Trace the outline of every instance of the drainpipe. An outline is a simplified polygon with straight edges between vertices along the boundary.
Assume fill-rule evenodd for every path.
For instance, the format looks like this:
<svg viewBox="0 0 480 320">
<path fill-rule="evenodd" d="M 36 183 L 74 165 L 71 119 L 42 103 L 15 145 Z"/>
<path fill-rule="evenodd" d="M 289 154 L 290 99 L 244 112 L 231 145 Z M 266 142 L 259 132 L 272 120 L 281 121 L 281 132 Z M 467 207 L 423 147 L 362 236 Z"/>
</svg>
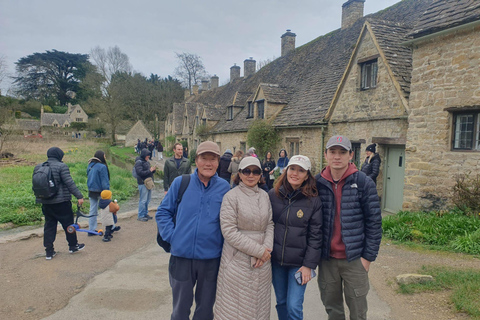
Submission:
<svg viewBox="0 0 480 320">
<path fill-rule="evenodd" d="M 324 133 L 325 127 L 322 126 L 321 129 L 321 143 L 320 160 L 320 172 L 323 167 L 324 159 L 323 155 L 324 151 Z"/>
</svg>

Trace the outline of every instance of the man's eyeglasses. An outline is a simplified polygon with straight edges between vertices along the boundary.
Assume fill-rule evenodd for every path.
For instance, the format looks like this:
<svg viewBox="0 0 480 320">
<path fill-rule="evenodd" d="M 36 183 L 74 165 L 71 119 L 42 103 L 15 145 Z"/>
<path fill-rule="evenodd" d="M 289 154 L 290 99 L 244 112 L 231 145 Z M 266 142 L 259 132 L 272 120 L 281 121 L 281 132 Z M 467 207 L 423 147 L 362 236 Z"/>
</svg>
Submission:
<svg viewBox="0 0 480 320">
<path fill-rule="evenodd" d="M 248 169 L 245 169 L 241 170 L 241 173 L 247 176 L 251 174 L 252 173 L 257 176 L 261 175 L 261 170 L 257 169 L 253 170 L 253 171 L 247 168 Z"/>
</svg>

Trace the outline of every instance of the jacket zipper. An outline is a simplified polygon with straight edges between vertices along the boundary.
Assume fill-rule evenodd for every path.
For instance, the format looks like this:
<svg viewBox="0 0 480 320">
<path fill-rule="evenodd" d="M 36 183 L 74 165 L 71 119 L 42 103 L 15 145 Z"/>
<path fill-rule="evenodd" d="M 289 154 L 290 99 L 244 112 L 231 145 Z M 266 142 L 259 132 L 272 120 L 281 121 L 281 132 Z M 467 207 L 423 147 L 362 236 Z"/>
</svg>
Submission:
<svg viewBox="0 0 480 320">
<path fill-rule="evenodd" d="M 288 220 L 290 211 L 290 207 L 291 199 L 289 199 L 289 207 L 287 212 L 285 226 L 285 230 L 283 242 L 282 249 L 282 255 L 281 264 L 279 265 L 283 265 L 284 259 L 285 246 L 287 233 L 288 227 Z"/>
</svg>

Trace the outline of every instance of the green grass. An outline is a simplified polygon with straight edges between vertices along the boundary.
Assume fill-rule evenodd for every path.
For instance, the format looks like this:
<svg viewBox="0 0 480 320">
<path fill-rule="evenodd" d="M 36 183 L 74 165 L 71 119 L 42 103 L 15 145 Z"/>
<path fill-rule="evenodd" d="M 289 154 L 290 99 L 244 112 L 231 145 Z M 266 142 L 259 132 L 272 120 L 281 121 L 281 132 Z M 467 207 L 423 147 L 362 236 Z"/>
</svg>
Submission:
<svg viewBox="0 0 480 320">
<path fill-rule="evenodd" d="M 384 218 L 382 224 L 384 237 L 406 244 L 412 243 L 436 250 L 442 250 L 465 253 L 475 255 L 480 255 L 480 219 L 476 217 L 462 215 L 455 212 L 442 213 L 434 212 L 408 212 L 404 211 L 392 216 L 388 216 Z"/>
<path fill-rule="evenodd" d="M 408 294 L 412 294 L 422 292 L 428 292 L 450 290 L 451 292 L 450 298 L 459 312 L 464 312 L 476 319 L 480 319 L 480 288 L 480 271 L 476 270 L 453 270 L 442 267 L 427 267 L 425 265 L 419 273 L 432 275 L 434 279 L 433 281 L 421 284 L 404 284 L 400 285 L 399 290 L 401 293 Z"/>
<path fill-rule="evenodd" d="M 0 223 L 6 223 L 10 222 L 17 226 L 39 224 L 42 220 L 41 205 L 35 203 L 35 198 L 31 189 L 32 187 L 31 180 L 34 166 L 13 166 L 0 168 L 0 214 Z M 86 200 L 88 200 L 87 178 L 86 171 L 88 161 L 98 149 L 98 145 L 91 145 L 78 148 L 63 148 L 65 155 L 63 162 L 68 165 L 73 179 Z M 130 171 L 109 164 L 111 189 L 114 197 L 120 201 L 125 200 L 134 195 L 137 189 L 137 184 Z M 30 161 L 39 162 L 46 161 L 46 155 L 42 156 L 37 154 L 22 155 Z M 89 205 L 88 201 L 84 202 L 84 211 L 88 213 Z M 72 197 L 72 202 L 76 201 L 75 197 Z M 103 150 L 107 148 L 102 146 Z"/>
<path fill-rule="evenodd" d="M 114 146 L 110 146 L 109 148 L 110 152 L 118 158 L 125 162 L 133 162 L 137 155 L 135 152 L 133 147 Z"/>
</svg>

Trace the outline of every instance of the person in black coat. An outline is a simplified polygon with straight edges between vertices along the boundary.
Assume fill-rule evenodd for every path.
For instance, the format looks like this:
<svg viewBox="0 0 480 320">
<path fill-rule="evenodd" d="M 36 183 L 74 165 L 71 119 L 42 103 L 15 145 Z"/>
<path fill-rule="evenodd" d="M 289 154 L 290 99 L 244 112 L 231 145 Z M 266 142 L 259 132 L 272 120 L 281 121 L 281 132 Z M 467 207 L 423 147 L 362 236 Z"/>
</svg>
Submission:
<svg viewBox="0 0 480 320">
<path fill-rule="evenodd" d="M 282 175 L 278 179 L 274 189 L 268 191 L 272 207 L 274 226 L 274 242 L 272 254 L 272 279 L 277 303 L 276 307 L 279 319 L 303 319 L 303 302 L 306 285 L 314 275 L 313 271 L 317 266 L 321 256 L 322 238 L 322 204 L 317 191 L 315 179 L 311 173 L 311 163 L 308 157 L 300 155 L 295 155 L 290 160 Z M 298 284 L 295 276 L 300 272 L 300 279 Z"/>
<path fill-rule="evenodd" d="M 276 166 L 275 160 L 273 159 L 272 154 L 270 151 L 266 153 L 265 158 L 262 164 L 262 168 L 263 176 L 269 189 L 272 189 L 274 181 L 273 174 L 269 174 Z M 273 179 L 270 178 L 271 175 Z"/>
<path fill-rule="evenodd" d="M 367 156 L 364 163 L 363 163 L 361 167 L 361 171 L 363 172 L 375 182 L 376 185 L 376 180 L 379 174 L 380 167 L 381 161 L 380 157 L 376 151 L 376 144 L 369 144 L 371 145 L 367 146 L 366 151 Z"/>
<path fill-rule="evenodd" d="M 224 179 L 228 182 L 230 183 L 231 179 L 231 173 L 229 172 L 228 171 L 233 155 L 232 151 L 230 149 L 226 149 L 225 153 L 220 157 L 219 165 L 217 169 L 217 172 L 220 177 Z"/>
</svg>

